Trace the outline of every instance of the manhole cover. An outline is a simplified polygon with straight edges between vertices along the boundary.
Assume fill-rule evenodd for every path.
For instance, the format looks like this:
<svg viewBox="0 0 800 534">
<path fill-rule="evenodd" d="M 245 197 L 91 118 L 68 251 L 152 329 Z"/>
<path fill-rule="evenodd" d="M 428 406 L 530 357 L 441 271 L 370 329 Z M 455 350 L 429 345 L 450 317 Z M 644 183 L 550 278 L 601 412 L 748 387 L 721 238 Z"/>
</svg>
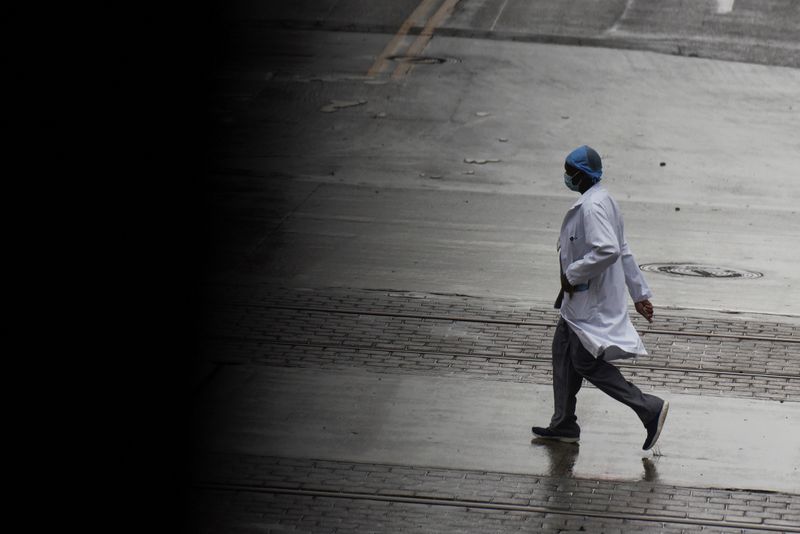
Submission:
<svg viewBox="0 0 800 534">
<path fill-rule="evenodd" d="M 710 265 L 689 263 L 653 263 L 640 265 L 642 271 L 662 273 L 672 275 L 711 278 L 745 278 L 750 279 L 763 277 L 762 273 Z"/>
<path fill-rule="evenodd" d="M 456 58 L 429 56 L 399 55 L 388 56 L 387 59 L 403 63 L 422 64 L 431 64 L 454 63 L 458 63 L 461 61 Z"/>
</svg>

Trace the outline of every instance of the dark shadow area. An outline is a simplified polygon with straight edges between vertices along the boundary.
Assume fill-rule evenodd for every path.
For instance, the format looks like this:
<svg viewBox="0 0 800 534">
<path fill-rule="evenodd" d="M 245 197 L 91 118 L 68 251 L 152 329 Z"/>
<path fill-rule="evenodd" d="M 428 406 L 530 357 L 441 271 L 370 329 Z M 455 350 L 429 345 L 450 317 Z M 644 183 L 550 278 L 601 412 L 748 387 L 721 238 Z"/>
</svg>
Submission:
<svg viewBox="0 0 800 534">
<path fill-rule="evenodd" d="M 92 508 L 101 511 L 92 519 L 116 530 L 181 532 L 185 530 L 191 399 L 190 369 L 196 363 L 202 307 L 199 292 L 208 255 L 208 234 L 213 223 L 209 210 L 206 178 L 210 164 L 209 152 L 217 133 L 207 111 L 213 68 L 225 40 L 218 16 L 219 6 L 212 2 L 147 3 L 92 9 L 91 13 L 74 13 L 49 25 L 39 23 L 33 35 L 49 38 L 48 61 L 30 64 L 45 73 L 51 61 L 60 65 L 40 87 L 44 100 L 54 101 L 62 112 L 51 117 L 54 137 L 71 162 L 58 165 L 62 183 L 72 182 L 72 193 L 84 198 L 75 203 L 63 200 L 81 226 L 70 233 L 70 261 L 81 265 L 84 272 L 66 278 L 68 288 L 76 288 L 76 307 L 69 318 L 82 326 L 72 330 L 102 349 L 90 358 L 81 352 L 71 372 L 84 377 L 86 388 L 70 383 L 79 406 L 69 411 L 70 436 L 77 438 L 98 471 L 79 475 L 102 494 Z M 89 418 L 86 432 L 74 423 L 78 416 Z M 75 88 L 53 93 L 53 81 Z M 87 240 L 86 251 L 76 244 Z M 69 462 L 82 465 L 76 456 Z"/>
</svg>

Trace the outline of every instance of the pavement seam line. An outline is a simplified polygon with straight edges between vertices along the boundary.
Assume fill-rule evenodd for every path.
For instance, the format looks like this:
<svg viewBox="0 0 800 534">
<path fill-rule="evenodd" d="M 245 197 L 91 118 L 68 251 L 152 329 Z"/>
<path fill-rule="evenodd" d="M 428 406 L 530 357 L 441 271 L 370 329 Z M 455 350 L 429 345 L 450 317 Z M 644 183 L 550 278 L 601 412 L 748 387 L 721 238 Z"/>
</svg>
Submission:
<svg viewBox="0 0 800 534">
<path fill-rule="evenodd" d="M 419 497 L 413 497 L 383 493 L 377 494 L 358 492 L 346 492 L 326 490 L 297 489 L 263 486 L 201 482 L 193 484 L 198 488 L 214 490 L 280 494 L 301 496 L 352 499 L 452 507 L 524 512 L 551 515 L 562 515 L 666 523 L 707 526 L 711 527 L 736 528 L 777 532 L 800 532 L 800 528 L 725 521 L 717 521 L 676 517 L 654 514 L 647 515 L 639 514 L 610 513 L 576 509 L 568 510 L 527 505 L 515 505 L 472 500 Z"/>
<path fill-rule="evenodd" d="M 499 20 L 506 8 L 509 1 L 510 0 L 504 0 L 503 4 L 499 10 L 497 15 L 493 21 L 493 22 L 490 28 L 491 31 L 494 31 L 497 24 Z"/>
<path fill-rule="evenodd" d="M 624 20 L 635 2 L 635 0 L 627 0 L 626 4 L 623 11 L 613 25 L 607 29 L 604 33 L 608 34 L 618 31 L 619 26 Z"/>
</svg>

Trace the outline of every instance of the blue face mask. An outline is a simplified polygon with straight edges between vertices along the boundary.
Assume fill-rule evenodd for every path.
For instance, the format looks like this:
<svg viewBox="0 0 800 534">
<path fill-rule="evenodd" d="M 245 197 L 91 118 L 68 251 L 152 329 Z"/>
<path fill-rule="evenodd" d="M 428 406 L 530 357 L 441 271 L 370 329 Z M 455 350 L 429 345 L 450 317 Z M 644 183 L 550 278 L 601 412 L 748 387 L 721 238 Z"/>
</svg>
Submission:
<svg viewBox="0 0 800 534">
<path fill-rule="evenodd" d="M 564 182 L 567 188 L 568 188 L 573 191 L 578 192 L 580 191 L 579 186 L 574 184 L 573 183 L 573 176 L 571 176 L 565 172 L 564 175 Z"/>
</svg>

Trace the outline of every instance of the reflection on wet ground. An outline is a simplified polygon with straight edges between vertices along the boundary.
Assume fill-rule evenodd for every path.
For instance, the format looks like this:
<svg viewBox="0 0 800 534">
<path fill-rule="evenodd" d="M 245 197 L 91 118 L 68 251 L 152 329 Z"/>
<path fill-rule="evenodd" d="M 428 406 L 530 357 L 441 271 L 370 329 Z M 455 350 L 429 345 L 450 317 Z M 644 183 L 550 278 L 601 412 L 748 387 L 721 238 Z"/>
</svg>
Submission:
<svg viewBox="0 0 800 534">
<path fill-rule="evenodd" d="M 558 478 L 573 478 L 574 467 L 577 460 L 580 449 L 579 443 L 565 443 L 543 438 L 532 438 L 531 444 L 542 448 L 546 453 L 549 464 L 545 475 Z M 659 480 L 656 464 L 658 457 L 655 462 L 651 457 L 643 457 L 642 460 L 644 471 L 641 478 L 642 481 L 654 483 Z"/>
<path fill-rule="evenodd" d="M 546 452 L 549 464 L 546 475 L 553 477 L 573 477 L 573 471 L 575 463 L 577 459 L 580 447 L 578 443 L 565 443 L 543 438 L 532 438 L 531 444 L 542 447 Z"/>
<path fill-rule="evenodd" d="M 656 463 L 651 458 L 643 457 L 642 461 L 644 468 L 644 473 L 641 479 L 647 482 L 658 482 L 658 475 L 656 467 Z"/>
</svg>

